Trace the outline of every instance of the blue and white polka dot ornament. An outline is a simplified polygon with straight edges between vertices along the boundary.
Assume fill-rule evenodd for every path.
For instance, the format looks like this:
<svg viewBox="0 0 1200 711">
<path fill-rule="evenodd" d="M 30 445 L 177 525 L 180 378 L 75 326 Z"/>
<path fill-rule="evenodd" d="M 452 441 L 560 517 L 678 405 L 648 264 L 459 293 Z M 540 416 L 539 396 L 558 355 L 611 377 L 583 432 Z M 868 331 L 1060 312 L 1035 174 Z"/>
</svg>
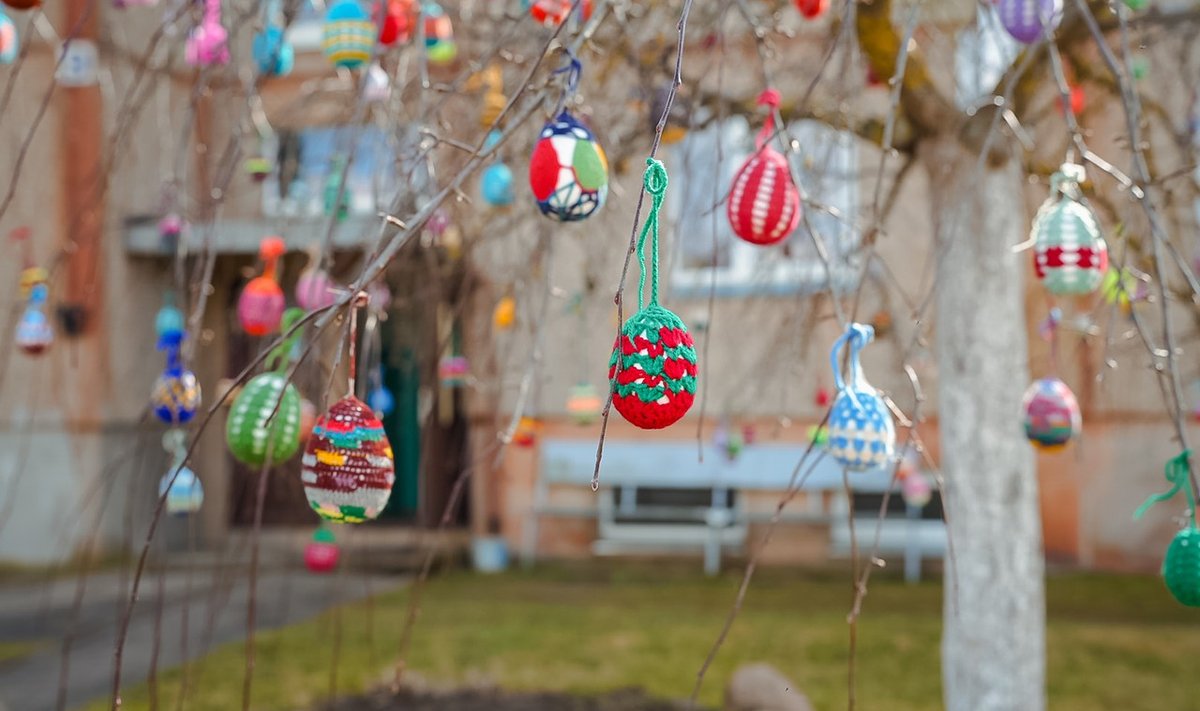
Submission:
<svg viewBox="0 0 1200 711">
<path fill-rule="evenodd" d="M 163 435 L 163 446 L 168 452 L 173 454 L 173 463 L 160 481 L 159 496 L 166 496 L 165 505 L 167 514 L 175 516 L 184 516 L 198 512 L 203 504 L 204 495 L 201 483 L 194 471 L 185 466 L 186 456 L 186 434 L 180 429 L 171 429 Z"/>
<path fill-rule="evenodd" d="M 863 376 L 859 357 L 860 351 L 875 338 L 872 326 L 852 323 L 834 345 L 830 356 L 837 392 L 828 422 L 828 450 L 842 465 L 851 470 L 862 471 L 883 467 L 895 456 L 895 432 L 893 420 L 883 400 Z M 842 350 L 849 343 L 849 380 L 844 382 L 839 361 Z"/>
</svg>

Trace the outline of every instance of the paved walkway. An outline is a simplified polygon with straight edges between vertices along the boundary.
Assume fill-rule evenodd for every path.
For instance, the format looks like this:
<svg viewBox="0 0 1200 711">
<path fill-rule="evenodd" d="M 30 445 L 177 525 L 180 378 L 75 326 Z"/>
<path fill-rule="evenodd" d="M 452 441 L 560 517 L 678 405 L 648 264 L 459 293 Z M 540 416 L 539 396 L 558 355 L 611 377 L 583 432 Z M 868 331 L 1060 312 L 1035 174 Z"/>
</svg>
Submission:
<svg viewBox="0 0 1200 711">
<path fill-rule="evenodd" d="M 118 619 L 128 598 L 128 583 L 119 572 L 109 572 L 87 576 L 76 622 L 75 603 L 80 578 L 69 576 L 58 581 L 0 585 L 0 641 L 36 640 L 43 643 L 35 654 L 0 665 L 0 711 L 52 711 L 56 709 L 65 637 L 74 630 L 67 670 L 67 709 L 110 695 L 112 681 L 114 645 Z M 243 567 L 187 571 L 148 572 L 141 586 L 141 595 L 130 626 L 123 661 L 123 688 L 138 685 L 146 679 L 153 655 L 160 585 L 164 590 L 158 668 L 163 671 L 184 662 L 183 636 L 185 613 L 187 621 L 187 658 L 195 658 L 214 646 L 243 639 L 246 630 L 247 568 Z M 399 575 L 352 573 L 317 576 L 302 570 L 261 570 L 258 583 L 258 629 L 270 629 L 309 618 L 338 602 L 355 600 L 399 587 L 406 579 Z"/>
</svg>

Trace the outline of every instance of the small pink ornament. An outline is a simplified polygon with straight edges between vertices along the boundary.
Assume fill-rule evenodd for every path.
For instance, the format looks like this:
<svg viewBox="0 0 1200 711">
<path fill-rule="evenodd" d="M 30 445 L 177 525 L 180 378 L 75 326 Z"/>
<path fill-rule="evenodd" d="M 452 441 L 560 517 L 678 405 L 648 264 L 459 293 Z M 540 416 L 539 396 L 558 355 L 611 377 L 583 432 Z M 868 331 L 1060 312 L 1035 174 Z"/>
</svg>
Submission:
<svg viewBox="0 0 1200 711">
<path fill-rule="evenodd" d="M 312 573 L 327 573 L 332 571 L 336 568 L 340 555 L 334 536 L 328 529 L 319 528 L 312 539 L 306 546 L 304 554 L 306 568 Z"/>
<path fill-rule="evenodd" d="M 185 48 L 185 59 L 190 66 L 201 67 L 227 64 L 230 58 L 228 43 L 228 33 L 221 24 L 220 13 L 220 0 L 206 0 L 204 18 L 189 34 Z"/>
<path fill-rule="evenodd" d="M 184 223 L 181 217 L 175 213 L 171 213 L 164 216 L 158 223 L 158 229 L 160 237 L 165 240 L 172 240 L 176 239 L 182 234 L 184 227 Z"/>
<path fill-rule="evenodd" d="M 297 304 L 308 312 L 332 306 L 337 300 L 336 286 L 325 270 L 316 267 L 315 262 L 310 262 L 310 266 L 300 275 L 295 288 L 295 296 Z"/>
</svg>

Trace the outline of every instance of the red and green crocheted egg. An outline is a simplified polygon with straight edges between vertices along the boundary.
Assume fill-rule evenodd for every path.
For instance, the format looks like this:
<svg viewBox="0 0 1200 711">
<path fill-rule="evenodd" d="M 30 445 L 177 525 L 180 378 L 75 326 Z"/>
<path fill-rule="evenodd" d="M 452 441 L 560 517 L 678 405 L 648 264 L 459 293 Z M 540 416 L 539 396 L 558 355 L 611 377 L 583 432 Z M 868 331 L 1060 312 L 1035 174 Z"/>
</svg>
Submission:
<svg viewBox="0 0 1200 711">
<path fill-rule="evenodd" d="M 680 420 L 693 404 L 698 372 L 694 341 L 681 320 L 672 312 L 658 305 L 651 305 L 632 316 L 623 326 L 611 358 L 609 375 L 615 407 L 627 421 L 644 429 L 662 429 Z"/>
<path fill-rule="evenodd" d="M 539 208 L 544 214 L 560 221 L 579 221 L 590 216 L 603 206 L 608 192 L 608 165 L 606 155 L 591 131 L 565 109 L 557 118 L 545 124 L 532 155 L 529 170 L 530 185 Z"/>
<path fill-rule="evenodd" d="M 1027 438 L 1036 446 L 1043 449 L 1052 450 L 1066 445 L 1079 434 L 1082 426 L 1080 410 L 1075 396 L 1066 384 L 1058 378 L 1044 378 L 1031 383 L 1023 398 L 1024 425 Z"/>
<path fill-rule="evenodd" d="M 1168 589 L 1178 602 L 1189 607 L 1200 607 L 1200 529 L 1189 527 L 1179 532 L 1174 538 L 1168 548 L 1163 565 L 1163 576 Z"/>
<path fill-rule="evenodd" d="M 302 462 L 302 480 L 310 506 L 324 519 L 346 523 L 359 523 L 376 518 L 387 504 L 395 478 L 393 452 L 381 422 L 366 404 L 352 396 L 347 396 L 332 406 L 327 413 L 318 419 L 308 440 Z"/>
<path fill-rule="evenodd" d="M 735 234 L 742 239 L 755 245 L 770 245 L 782 241 L 796 229 L 801 216 L 801 205 L 799 192 L 792 180 L 787 158 L 768 144 L 754 153 L 740 168 L 734 178 L 727 203 L 727 214 Z"/>
</svg>

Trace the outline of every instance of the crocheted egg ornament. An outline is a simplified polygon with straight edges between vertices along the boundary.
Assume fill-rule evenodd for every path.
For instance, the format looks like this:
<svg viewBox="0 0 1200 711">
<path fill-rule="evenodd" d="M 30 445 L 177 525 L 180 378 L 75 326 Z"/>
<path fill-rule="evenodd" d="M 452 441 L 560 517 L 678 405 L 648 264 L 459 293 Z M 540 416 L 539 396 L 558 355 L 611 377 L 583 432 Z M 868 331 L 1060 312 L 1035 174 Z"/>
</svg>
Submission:
<svg viewBox="0 0 1200 711">
<path fill-rule="evenodd" d="M 1023 399 L 1024 425 L 1026 436 L 1034 445 L 1044 449 L 1052 450 L 1064 446 L 1080 432 L 1082 426 L 1080 409 L 1073 393 L 1064 382 L 1057 378 L 1044 378 L 1034 382 L 1027 390 Z"/>
<path fill-rule="evenodd" d="M 205 9 L 202 21 L 190 32 L 185 44 L 185 60 L 190 66 L 203 67 L 227 64 L 230 58 L 228 43 L 228 33 L 221 23 L 220 14 L 220 0 L 205 0 Z"/>
<path fill-rule="evenodd" d="M 336 286 L 325 270 L 311 266 L 300 275 L 297 281 L 294 294 L 297 304 L 306 311 L 311 311 L 332 306 L 337 300 Z"/>
<path fill-rule="evenodd" d="M 37 283 L 32 286 L 26 307 L 17 325 L 15 339 L 18 346 L 25 354 L 37 356 L 46 351 L 53 342 L 54 334 L 53 329 L 45 313 L 46 304 L 48 297 L 48 289 L 45 283 Z"/>
<path fill-rule="evenodd" d="M 164 433 L 162 441 L 165 450 L 174 455 L 172 465 L 160 481 L 158 492 L 160 497 L 165 496 L 165 510 L 169 515 L 180 516 L 196 513 L 202 506 L 204 497 L 203 488 L 199 479 L 192 469 L 185 466 L 187 452 L 186 435 L 182 430 L 172 429 Z"/>
<path fill-rule="evenodd" d="M 795 4 L 797 8 L 804 17 L 811 20 L 820 17 L 827 9 L 829 4 L 829 0 L 795 0 Z"/>
<path fill-rule="evenodd" d="M 837 392 L 828 421 L 828 450 L 842 465 L 851 470 L 860 471 L 883 467 L 893 458 L 895 451 L 895 433 L 893 420 L 883 400 L 862 374 L 859 352 L 873 340 L 874 332 L 871 326 L 852 323 L 834 345 L 830 356 Z M 850 348 L 849 361 L 850 375 L 848 383 L 842 379 L 840 353 L 848 342 Z"/>
<path fill-rule="evenodd" d="M 366 404 L 352 396 L 347 396 L 334 405 L 315 424 L 303 457 L 302 479 L 310 506 L 324 519 L 347 523 L 357 523 L 376 518 L 387 504 L 394 481 L 393 452 L 381 423 Z"/>
<path fill-rule="evenodd" d="M 574 0 L 535 0 L 524 3 L 528 8 L 532 17 L 540 23 L 548 27 L 557 27 L 569 16 L 574 6 Z M 579 7 L 580 19 L 585 22 L 590 18 L 593 10 L 591 0 L 581 0 Z"/>
<path fill-rule="evenodd" d="M 512 170 L 502 162 L 496 162 L 489 166 L 483 173 L 480 186 L 482 196 L 485 202 L 492 206 L 501 207 L 509 205 L 514 201 L 513 180 Z"/>
<path fill-rule="evenodd" d="M 759 245 L 768 245 L 780 242 L 795 230 L 801 216 L 800 194 L 792 180 L 787 159 L 768 143 L 774 130 L 773 112 L 768 117 L 756 139 L 756 150 L 739 169 L 734 178 L 727 203 L 727 214 L 734 233 L 745 241 Z M 780 102 L 779 93 L 769 88 L 759 97 L 759 104 L 775 108 Z"/>
<path fill-rule="evenodd" d="M 306 567 L 311 573 L 325 573 L 330 572 L 336 568 L 340 555 L 333 532 L 325 528 L 319 528 L 314 534 L 311 541 L 305 546 L 304 559 Z"/>
<path fill-rule="evenodd" d="M 1034 263 L 1036 275 L 1048 291 L 1057 295 L 1080 295 L 1092 293 L 1101 285 L 1108 268 L 1107 246 L 1101 235 L 1096 217 L 1088 207 L 1077 200 L 1079 176 L 1060 172 L 1052 176 L 1052 188 L 1056 195 L 1048 199 L 1039 210 L 1033 222 L 1032 235 L 1034 242 Z"/>
<path fill-rule="evenodd" d="M 378 38 L 381 45 L 388 46 L 409 41 L 414 28 L 416 11 L 414 5 L 414 0 L 386 0 L 381 10 L 383 15 Z"/>
<path fill-rule="evenodd" d="M 276 24 L 269 24 L 263 31 L 255 35 L 252 45 L 252 54 L 259 73 L 265 76 L 284 76 L 290 73 L 294 65 L 294 49 L 291 43 L 286 40 L 283 29 Z"/>
<path fill-rule="evenodd" d="M 662 306 L 652 305 L 636 313 L 624 325 L 610 360 L 609 376 L 613 391 L 613 404 L 627 421 L 644 429 L 661 429 L 674 423 L 684 416 L 693 404 L 698 372 L 693 338 L 677 315 Z"/>
<path fill-rule="evenodd" d="M 327 58 L 336 66 L 354 69 L 367 62 L 370 58 L 377 31 L 368 14 L 356 0 L 340 0 L 330 6 L 326 14 L 323 34 L 322 47 Z"/>
<path fill-rule="evenodd" d="M 1005 28 L 1013 38 L 1025 44 L 1030 44 L 1052 33 L 1059 25 L 1063 16 L 1063 0 L 999 0 L 998 8 L 1001 21 Z"/>
<path fill-rule="evenodd" d="M 1193 526 L 1180 531 L 1174 538 L 1167 549 L 1163 565 L 1163 575 L 1167 588 L 1178 602 L 1188 607 L 1200 607 L 1200 530 Z"/>
<path fill-rule="evenodd" d="M 452 62 L 457 57 L 457 46 L 454 38 L 452 22 L 442 7 L 435 2 L 426 2 L 422 11 L 425 18 L 425 40 L 427 59 L 434 64 L 444 64 Z"/>
<path fill-rule="evenodd" d="M 193 371 L 184 368 L 179 354 L 184 335 L 182 331 L 166 331 L 159 339 L 158 348 L 167 352 L 167 364 L 164 370 L 156 380 L 151 391 L 151 404 L 156 417 L 165 423 L 173 425 L 185 424 L 193 419 L 202 401 L 202 392 L 197 378 Z"/>
<path fill-rule="evenodd" d="M 19 42 L 16 25 L 6 14 L 0 11 L 0 64 L 10 64 L 15 61 L 19 51 Z"/>
<path fill-rule="evenodd" d="M 299 451 L 300 440 L 301 399 L 295 387 L 287 381 L 286 374 L 275 372 L 259 374 L 247 382 L 234 401 L 227 421 L 226 436 L 228 447 L 235 458 L 251 467 L 261 467 L 266 462 L 269 447 L 271 461 L 277 464 L 287 461 Z"/>
<path fill-rule="evenodd" d="M 608 165 L 606 155 L 591 131 L 564 109 L 557 118 L 545 124 L 534 150 L 529 167 L 529 180 L 537 205 L 543 214 L 564 222 L 582 220 L 590 216 L 603 206 L 608 192 Z"/>
<path fill-rule="evenodd" d="M 274 332 L 280 323 L 286 304 L 284 295 L 276 280 L 276 271 L 278 259 L 286 249 L 283 240 L 277 237 L 271 237 L 263 240 L 260 246 L 260 255 L 265 264 L 263 274 L 250 281 L 243 290 L 239 298 L 237 309 L 240 323 L 244 331 L 249 335 L 260 336 Z"/>
</svg>

